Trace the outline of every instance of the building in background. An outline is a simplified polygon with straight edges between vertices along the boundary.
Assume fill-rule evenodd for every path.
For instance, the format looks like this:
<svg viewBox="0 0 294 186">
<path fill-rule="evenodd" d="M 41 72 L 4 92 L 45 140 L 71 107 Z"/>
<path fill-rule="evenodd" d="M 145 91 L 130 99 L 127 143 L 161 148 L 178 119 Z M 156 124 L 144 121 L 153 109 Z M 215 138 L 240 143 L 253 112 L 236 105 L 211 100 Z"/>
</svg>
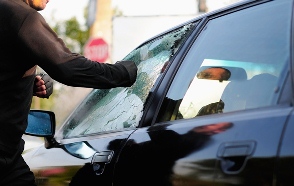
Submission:
<svg viewBox="0 0 294 186">
<path fill-rule="evenodd" d="M 100 62 L 113 63 L 120 60 L 137 46 L 149 38 L 183 22 L 193 18 L 203 13 L 237 2 L 238 0 L 158 0 L 93 0 L 89 0 L 87 24 L 90 30 L 90 37 L 88 42 L 84 47 L 84 53 L 86 57 Z"/>
</svg>

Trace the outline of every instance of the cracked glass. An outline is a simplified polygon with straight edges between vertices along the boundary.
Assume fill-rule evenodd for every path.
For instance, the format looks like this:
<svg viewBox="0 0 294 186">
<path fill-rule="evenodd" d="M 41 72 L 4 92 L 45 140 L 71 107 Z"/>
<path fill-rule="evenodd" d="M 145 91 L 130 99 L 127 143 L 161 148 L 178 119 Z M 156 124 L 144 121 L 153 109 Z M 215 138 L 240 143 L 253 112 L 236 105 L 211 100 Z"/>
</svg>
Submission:
<svg viewBox="0 0 294 186">
<path fill-rule="evenodd" d="M 175 54 L 187 36 L 195 25 L 194 23 L 191 23 L 182 27 L 153 39 L 137 48 L 128 54 L 123 60 L 127 60 L 134 61 L 138 68 L 137 81 L 130 87 L 122 87 L 110 89 L 95 89 L 86 97 L 65 122 L 61 130 L 64 139 L 104 132 L 117 131 L 135 128 L 139 125 L 143 112 L 144 106 L 150 91 L 167 63 Z"/>
</svg>

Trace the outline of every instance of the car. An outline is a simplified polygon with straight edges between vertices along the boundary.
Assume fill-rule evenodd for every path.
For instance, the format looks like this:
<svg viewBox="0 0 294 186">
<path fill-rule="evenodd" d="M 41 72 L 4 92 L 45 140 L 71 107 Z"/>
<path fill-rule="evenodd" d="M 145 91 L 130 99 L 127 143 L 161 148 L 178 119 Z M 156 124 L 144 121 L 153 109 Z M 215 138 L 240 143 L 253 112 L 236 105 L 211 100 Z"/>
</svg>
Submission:
<svg viewBox="0 0 294 186">
<path fill-rule="evenodd" d="M 122 186 L 145 185 L 160 186 L 171 185 L 178 186 L 203 185 L 239 186 L 294 185 L 294 152 L 293 75 L 294 45 L 293 18 L 293 0 L 250 0 L 237 3 L 196 17 L 155 36 L 140 45 L 122 59 L 134 61 L 138 67 L 137 81 L 130 87 L 122 87 L 110 89 L 94 89 L 70 115 L 61 127 L 55 133 L 55 113 L 49 111 L 31 110 L 26 135 L 42 136 L 45 140 L 45 144 L 25 151 L 23 157 L 35 175 L 37 185 L 103 185 Z"/>
</svg>

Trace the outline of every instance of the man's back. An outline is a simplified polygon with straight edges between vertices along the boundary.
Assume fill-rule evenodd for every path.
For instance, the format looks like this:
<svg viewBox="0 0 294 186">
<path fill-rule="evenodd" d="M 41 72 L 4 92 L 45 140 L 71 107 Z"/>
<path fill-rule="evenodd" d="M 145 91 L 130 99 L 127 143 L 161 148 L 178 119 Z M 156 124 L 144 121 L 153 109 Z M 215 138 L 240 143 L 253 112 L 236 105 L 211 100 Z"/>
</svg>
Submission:
<svg viewBox="0 0 294 186">
<path fill-rule="evenodd" d="M 19 31 L 26 16 L 32 11 L 22 0 L 0 0 L 0 88 L 0 149 L 7 151 L 13 150 L 16 148 L 23 131 L 26 125 L 22 122 L 26 120 L 32 97 L 32 88 L 34 80 L 35 66 L 30 60 L 28 53 L 24 49 L 23 45 L 18 37 Z"/>
</svg>

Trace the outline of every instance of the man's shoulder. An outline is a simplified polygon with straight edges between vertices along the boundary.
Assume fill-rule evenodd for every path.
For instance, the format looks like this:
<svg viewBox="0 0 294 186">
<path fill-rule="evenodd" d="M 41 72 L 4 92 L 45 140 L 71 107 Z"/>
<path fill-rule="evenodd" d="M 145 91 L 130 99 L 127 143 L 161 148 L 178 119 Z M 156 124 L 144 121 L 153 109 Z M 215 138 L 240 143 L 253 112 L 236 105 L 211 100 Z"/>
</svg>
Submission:
<svg viewBox="0 0 294 186">
<path fill-rule="evenodd" d="M 7 14 L 16 14 L 14 13 L 23 14 L 28 14 L 33 11 L 33 9 L 21 0 L 0 0 L 0 14 L 4 13 Z"/>
<path fill-rule="evenodd" d="M 37 11 L 33 9 L 21 0 L 0 0 L 0 24 L 6 25 L 7 29 L 12 30 L 18 31 L 21 26 L 26 18 L 30 15 Z"/>
</svg>

